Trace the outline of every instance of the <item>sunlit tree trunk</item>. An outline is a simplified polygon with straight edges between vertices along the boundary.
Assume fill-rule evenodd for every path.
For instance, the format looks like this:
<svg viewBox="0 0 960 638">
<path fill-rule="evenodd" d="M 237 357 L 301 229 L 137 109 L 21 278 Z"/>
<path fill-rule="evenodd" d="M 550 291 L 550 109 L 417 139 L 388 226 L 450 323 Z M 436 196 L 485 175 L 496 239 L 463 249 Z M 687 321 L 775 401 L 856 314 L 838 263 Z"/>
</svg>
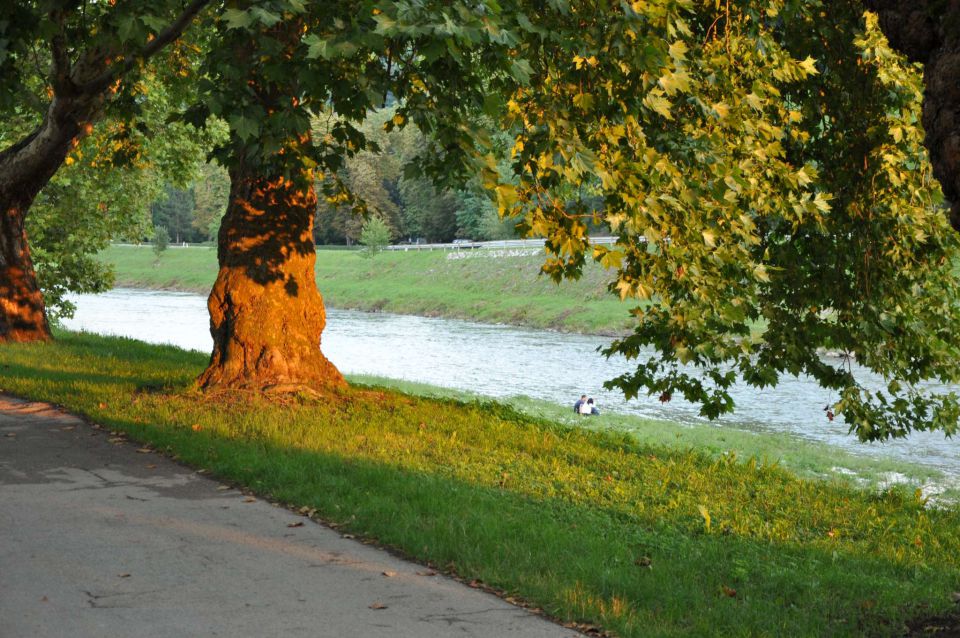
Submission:
<svg viewBox="0 0 960 638">
<path fill-rule="evenodd" d="M 50 330 L 46 316 L 43 297 L 38 285 L 30 254 L 26 233 L 24 229 L 24 218 L 28 206 L 12 198 L 0 198 L 3 213 L 0 219 L 0 342 L 18 342 L 41 341 L 50 339 Z"/>
<path fill-rule="evenodd" d="M 56 172 L 79 139 L 88 132 L 90 123 L 102 115 L 103 96 L 76 95 L 54 98 L 41 125 L 26 138 L 0 152 L 0 258 L 0 342 L 49 340 L 50 334 L 43 298 L 36 279 L 25 229 L 25 218 L 36 196 Z"/>
<path fill-rule="evenodd" d="M 945 195 L 952 206 L 950 220 L 955 229 L 960 230 L 960 0 L 866 0 L 867 7 L 879 14 L 881 28 L 893 47 L 906 55 L 910 60 L 924 64 L 924 85 L 923 124 L 926 135 L 925 144 L 929 152 L 935 175 L 941 184 Z"/>
<path fill-rule="evenodd" d="M 227 387 L 285 391 L 306 388 L 322 391 L 345 383 L 341 374 L 323 355 L 320 348 L 321 333 L 325 325 L 325 310 L 315 282 L 315 251 L 312 232 L 317 199 L 310 175 L 305 172 L 296 179 L 259 175 L 242 162 L 231 171 L 231 190 L 228 208 L 221 225 L 218 240 L 219 273 L 208 302 L 214 346 L 210 364 L 199 380 L 201 387 L 208 389 Z"/>
</svg>

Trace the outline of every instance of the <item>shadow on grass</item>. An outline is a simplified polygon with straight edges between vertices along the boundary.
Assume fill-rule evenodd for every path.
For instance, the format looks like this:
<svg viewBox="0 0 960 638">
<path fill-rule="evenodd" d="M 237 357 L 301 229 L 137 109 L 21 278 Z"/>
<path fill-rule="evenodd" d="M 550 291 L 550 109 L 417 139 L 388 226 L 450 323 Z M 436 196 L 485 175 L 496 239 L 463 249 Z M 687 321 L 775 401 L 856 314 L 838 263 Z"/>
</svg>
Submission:
<svg viewBox="0 0 960 638">
<path fill-rule="evenodd" d="M 598 624 L 622 636 L 751 635 L 901 635 L 907 619 L 944 609 L 934 603 L 951 587 L 953 573 L 918 569 L 891 561 L 773 544 L 729 535 L 688 532 L 669 524 L 645 525 L 617 510 L 579 505 L 560 499 L 536 499 L 513 492 L 377 462 L 178 429 L 170 429 L 111 419 L 108 424 L 160 449 L 174 451 L 182 461 L 293 507 L 315 508 L 319 518 L 353 534 L 368 538 L 398 553 L 525 600 L 561 620 Z"/>
</svg>

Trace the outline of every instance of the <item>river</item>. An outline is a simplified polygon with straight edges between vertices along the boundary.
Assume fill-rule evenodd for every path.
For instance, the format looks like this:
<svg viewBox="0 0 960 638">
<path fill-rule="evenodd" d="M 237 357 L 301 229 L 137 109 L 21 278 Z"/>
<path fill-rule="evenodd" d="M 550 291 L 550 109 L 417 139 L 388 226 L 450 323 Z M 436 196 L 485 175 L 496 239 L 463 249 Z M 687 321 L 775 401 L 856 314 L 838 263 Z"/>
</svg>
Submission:
<svg viewBox="0 0 960 638">
<path fill-rule="evenodd" d="M 621 394 L 603 390 L 602 383 L 628 370 L 632 365 L 621 358 L 606 359 L 596 351 L 608 342 L 607 338 L 446 319 L 328 309 L 328 324 L 322 336 L 322 348 L 330 360 L 345 374 L 367 374 L 465 390 L 492 397 L 526 396 L 569 406 L 583 392 L 595 398 L 601 409 L 684 423 L 708 422 L 697 415 L 697 407 L 677 398 L 665 405 L 652 396 L 626 401 Z M 936 468 L 960 479 L 960 441 L 947 439 L 940 433 L 915 433 L 906 439 L 879 444 L 861 444 L 848 434 L 842 419 L 829 422 L 822 409 L 836 398 L 807 378 L 785 377 L 776 388 L 760 390 L 739 384 L 731 393 L 737 403 L 737 412 L 713 422 L 717 427 L 733 427 L 758 432 L 787 432 L 803 438 L 828 443 L 854 453 L 890 457 Z M 118 289 L 98 295 L 79 295 L 71 298 L 78 307 L 74 318 L 63 322 L 66 328 L 122 336 L 207 352 L 212 348 L 205 296 L 185 293 Z M 878 379 L 864 376 L 864 383 L 880 387 Z"/>
</svg>

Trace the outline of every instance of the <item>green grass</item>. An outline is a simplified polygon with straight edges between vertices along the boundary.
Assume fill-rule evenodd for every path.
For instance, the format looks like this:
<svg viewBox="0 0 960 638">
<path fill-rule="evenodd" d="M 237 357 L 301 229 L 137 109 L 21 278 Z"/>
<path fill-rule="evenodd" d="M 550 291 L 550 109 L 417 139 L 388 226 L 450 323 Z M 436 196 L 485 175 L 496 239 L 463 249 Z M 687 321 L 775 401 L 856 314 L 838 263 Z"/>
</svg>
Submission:
<svg viewBox="0 0 960 638">
<path fill-rule="evenodd" d="M 350 388 L 320 403 L 303 397 L 272 404 L 252 395 L 226 395 L 211 401 L 189 388 L 206 361 L 204 355 L 114 338 L 60 333 L 56 344 L 9 345 L 0 351 L 0 385 L 5 391 L 58 404 L 279 502 L 316 509 L 318 516 L 348 531 L 539 606 L 559 619 L 599 624 L 620 636 L 749 636 L 898 635 L 906 618 L 946 611 L 960 579 L 960 516 L 955 509 L 931 509 L 906 489 L 872 493 L 831 481 L 803 479 L 775 464 L 639 442 L 634 435 L 589 431 L 526 415 L 502 404 L 418 397 L 383 388 Z"/>
<path fill-rule="evenodd" d="M 326 303 L 336 308 L 448 317 L 596 334 L 624 334 L 633 326 L 628 304 L 622 303 L 607 291 L 608 273 L 592 262 L 586 265 L 582 279 L 557 285 L 547 278 L 537 276 L 543 255 L 504 256 L 502 251 L 479 250 L 456 253 L 440 251 L 384 252 L 371 259 L 353 251 L 320 251 L 317 255 L 317 282 Z M 131 247 L 112 246 L 100 258 L 115 266 L 118 286 L 179 290 L 208 293 L 217 274 L 215 247 L 169 248 L 158 262 L 149 246 Z"/>
<path fill-rule="evenodd" d="M 714 459 L 756 458 L 767 464 L 775 464 L 798 476 L 806 478 L 835 480 L 866 489 L 881 490 L 889 484 L 891 476 L 898 476 L 903 485 L 912 489 L 924 488 L 936 492 L 935 502 L 953 504 L 960 501 L 960 486 L 955 485 L 952 478 L 933 468 L 890 458 L 851 453 L 825 443 L 805 440 L 788 433 L 754 432 L 711 424 L 691 425 L 605 411 L 602 418 L 585 419 L 571 413 L 569 407 L 523 396 L 496 400 L 525 415 L 563 425 L 629 435 L 638 442 L 647 445 L 694 451 Z M 352 383 L 368 386 L 387 387 L 411 395 L 457 400 L 463 402 L 481 402 L 490 399 L 474 393 L 403 380 L 367 375 L 352 375 L 348 377 Z"/>
</svg>

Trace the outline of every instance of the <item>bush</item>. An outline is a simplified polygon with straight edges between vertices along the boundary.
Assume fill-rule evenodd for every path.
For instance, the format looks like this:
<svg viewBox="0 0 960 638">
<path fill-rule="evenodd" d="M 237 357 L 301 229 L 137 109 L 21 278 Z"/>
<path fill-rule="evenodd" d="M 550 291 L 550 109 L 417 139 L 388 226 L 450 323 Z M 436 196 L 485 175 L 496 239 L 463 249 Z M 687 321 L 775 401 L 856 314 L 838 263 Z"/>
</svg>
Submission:
<svg viewBox="0 0 960 638">
<path fill-rule="evenodd" d="M 364 256 L 372 257 L 381 251 L 389 244 L 391 236 L 390 229 L 384 221 L 378 217 L 372 217 L 365 222 L 362 229 L 359 241 L 364 247 L 363 252 Z"/>
</svg>

